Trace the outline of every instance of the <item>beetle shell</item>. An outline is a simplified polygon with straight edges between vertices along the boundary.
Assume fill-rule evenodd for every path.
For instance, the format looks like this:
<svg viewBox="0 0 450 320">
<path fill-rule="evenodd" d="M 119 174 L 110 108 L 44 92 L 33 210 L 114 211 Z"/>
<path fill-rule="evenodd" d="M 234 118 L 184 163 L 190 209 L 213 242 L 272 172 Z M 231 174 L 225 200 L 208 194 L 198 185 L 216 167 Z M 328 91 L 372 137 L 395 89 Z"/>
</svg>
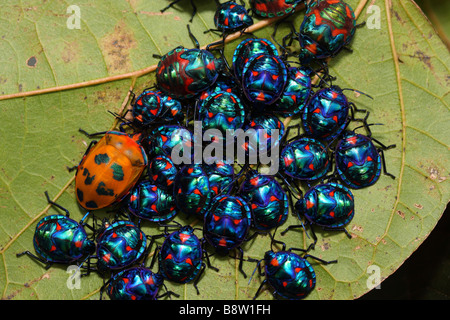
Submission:
<svg viewBox="0 0 450 320">
<path fill-rule="evenodd" d="M 289 176 L 302 180 L 314 180 L 322 178 L 328 171 L 331 165 L 331 162 L 324 144 L 315 139 L 304 137 L 287 144 L 282 151 L 280 157 L 280 169 Z"/>
<path fill-rule="evenodd" d="M 214 161 L 213 163 L 203 165 L 204 170 L 208 177 L 211 193 L 212 191 L 212 197 L 216 196 L 224 190 L 227 192 L 232 188 L 234 179 L 234 167 L 230 164 L 226 163 L 222 161 Z"/>
<path fill-rule="evenodd" d="M 129 221 L 117 221 L 112 224 L 107 226 L 100 234 L 97 239 L 97 247 L 98 267 L 100 271 L 111 270 L 116 270 L 125 268 L 138 261 L 142 257 L 146 247 L 147 239 L 145 235 L 136 225 Z"/>
<path fill-rule="evenodd" d="M 82 207 L 88 210 L 100 209 L 111 205 L 123 199 L 138 180 L 146 166 L 148 161 L 144 149 L 134 140 L 124 133 L 113 131 L 109 131 L 95 144 L 83 158 L 78 166 L 75 179 L 75 185 L 77 200 Z"/>
<path fill-rule="evenodd" d="M 249 155 L 267 156 L 267 155 L 271 149 L 276 150 L 275 148 L 278 146 L 284 134 L 284 125 L 276 116 L 268 114 L 263 116 L 257 116 L 251 119 L 244 127 L 244 131 L 247 133 L 252 132 L 248 129 L 253 129 L 255 133 L 248 136 L 248 140 L 238 147 L 241 147 Z M 275 138 L 275 130 L 278 130 L 278 139 Z"/>
<path fill-rule="evenodd" d="M 173 162 L 172 153 L 175 151 L 177 155 L 182 158 L 187 154 L 189 158 L 193 157 L 193 134 L 188 129 L 183 126 L 177 125 L 166 125 L 164 126 L 160 126 L 156 128 L 151 132 L 148 147 L 149 154 L 153 156 L 163 155 L 169 157 Z"/>
<path fill-rule="evenodd" d="M 233 71 L 237 79 L 240 81 L 242 80 L 242 73 L 245 65 L 251 57 L 261 54 L 267 54 L 275 56 L 278 56 L 278 50 L 272 42 L 267 39 L 263 38 L 247 38 L 240 42 L 236 48 L 233 55 L 232 61 L 232 65 Z"/>
<path fill-rule="evenodd" d="M 274 112 L 278 113 L 285 117 L 289 117 L 299 113 L 304 109 L 312 93 L 311 83 L 311 79 L 307 72 L 300 68 L 294 67 L 288 67 L 288 74 L 287 83 L 282 94 L 279 100 L 274 105 Z"/>
<path fill-rule="evenodd" d="M 324 88 L 316 92 L 305 108 L 302 118 L 303 127 L 307 135 L 319 139 L 326 141 L 330 141 L 335 139 L 342 133 L 349 121 L 349 112 L 350 106 L 346 97 L 338 87 L 331 87 L 329 88 Z"/>
<path fill-rule="evenodd" d="M 304 216 L 307 220 L 316 225 L 329 228 L 339 228 L 349 223 L 352 219 L 354 215 L 354 197 L 350 190 L 344 186 L 334 183 L 315 185 L 314 187 L 307 191 L 303 198 L 298 200 L 295 205 L 295 209 L 299 217 Z"/>
<path fill-rule="evenodd" d="M 346 45 L 350 42 L 353 37 L 355 32 L 356 20 L 355 15 L 351 7 L 343 1 L 339 0 L 321 0 L 319 1 L 312 1 L 308 6 L 304 19 L 300 28 L 300 33 L 299 38 L 301 49 L 299 57 L 301 62 L 308 62 L 314 59 L 323 59 L 334 56 Z"/>
<path fill-rule="evenodd" d="M 50 262 L 63 263 L 71 263 L 92 252 L 96 249 L 93 242 L 89 240 L 85 230 L 79 223 L 70 218 L 63 215 L 51 215 L 43 218 L 39 221 L 36 227 L 33 240 L 34 247 L 37 253 L 46 260 Z"/>
<path fill-rule="evenodd" d="M 210 209 L 205 213 L 203 231 L 204 237 L 215 249 L 219 254 L 224 254 L 235 248 L 239 247 L 245 239 L 251 225 L 252 218 L 250 209 L 246 202 L 241 197 L 225 195 L 222 195 L 215 198 L 214 199 Z"/>
<path fill-rule="evenodd" d="M 270 18 L 278 16 L 283 16 L 288 14 L 292 12 L 303 0 L 250 0 L 250 4 L 255 13 L 259 16 L 266 18 Z"/>
<path fill-rule="evenodd" d="M 219 91 L 208 96 L 201 105 L 199 112 L 199 119 L 202 123 L 202 128 L 204 132 L 210 129 L 216 129 L 220 131 L 221 135 L 221 139 L 216 140 L 217 136 L 209 136 L 205 134 L 206 137 L 212 141 L 220 142 L 224 142 L 226 134 L 228 129 L 236 130 L 242 128 L 245 118 L 245 112 L 244 107 L 238 96 L 233 93 L 224 91 Z"/>
<path fill-rule="evenodd" d="M 201 165 L 193 164 L 191 165 L 186 165 L 179 170 L 176 176 L 174 186 L 174 191 L 175 203 L 179 210 L 189 215 L 193 215 L 203 219 L 204 212 L 208 209 L 212 196 L 208 177 Z"/>
<path fill-rule="evenodd" d="M 221 68 L 221 64 L 220 60 L 216 59 L 213 54 L 205 50 L 197 49 L 186 49 L 181 47 L 177 47 L 163 56 L 157 66 L 156 73 L 157 84 L 160 90 L 169 95 L 175 98 L 184 99 L 190 98 L 211 86 L 216 80 L 218 76 L 218 72 Z"/>
<path fill-rule="evenodd" d="M 106 291 L 111 300 L 156 300 L 159 288 L 163 283 L 163 279 L 161 275 L 153 272 L 147 268 L 141 267 L 134 267 L 122 271 L 113 276 L 113 277 L 106 286 Z"/>
<path fill-rule="evenodd" d="M 146 180 L 140 182 L 131 190 L 128 202 L 128 207 L 131 213 L 140 218 L 143 219 L 154 222 L 164 222 L 173 218 L 177 213 L 174 198 L 172 194 Z"/>
<path fill-rule="evenodd" d="M 172 192 L 173 184 L 176 175 L 178 171 L 177 167 L 174 164 L 170 157 L 163 155 L 154 157 L 149 163 L 148 166 L 148 175 L 155 184 L 160 187 Z"/>
<path fill-rule="evenodd" d="M 139 124 L 144 125 L 148 125 L 156 120 L 161 113 L 162 109 L 161 98 L 158 93 L 153 91 L 148 90 L 141 93 L 133 104 L 132 107 L 132 116 Z"/>
<path fill-rule="evenodd" d="M 171 96 L 164 93 L 160 91 L 157 92 L 161 99 L 161 108 L 160 117 L 165 121 L 180 121 L 184 119 L 184 115 L 182 111 L 183 110 L 183 106 L 181 102 L 177 99 L 171 97 Z"/>
<path fill-rule="evenodd" d="M 289 209 L 289 204 L 287 195 L 278 182 L 273 177 L 261 174 L 255 170 L 252 170 L 247 176 L 242 185 L 241 194 L 242 198 L 247 201 L 252 211 L 254 226 L 260 230 L 268 230 L 281 225 L 286 221 Z"/>
<path fill-rule="evenodd" d="M 279 57 L 265 54 L 252 56 L 245 65 L 243 70 L 242 83 L 244 93 L 248 100 L 253 103 L 259 105 L 269 105 L 273 103 L 279 98 L 283 91 L 287 81 L 287 70 L 285 64 Z"/>
<path fill-rule="evenodd" d="M 220 30 L 229 31 L 233 31 L 247 27 L 253 24 L 253 19 L 249 15 L 247 11 L 244 6 L 240 5 L 233 1 L 228 1 L 220 5 L 216 12 L 214 16 L 214 22 L 216 27 Z"/>
<path fill-rule="evenodd" d="M 382 161 L 377 149 L 369 137 L 349 131 L 345 131 L 343 138 L 337 143 L 335 154 L 336 169 L 341 179 L 351 188 L 358 189 L 370 186 L 376 183 L 380 177 L 381 171 Z"/>
<path fill-rule="evenodd" d="M 179 283 L 187 283 L 193 280 L 200 272 L 202 265 L 203 252 L 201 242 L 195 234 L 193 228 L 189 226 L 184 226 L 179 230 L 172 233 L 168 236 L 160 248 L 159 257 L 159 271 L 167 280 Z"/>
<path fill-rule="evenodd" d="M 309 262 L 293 252 L 287 251 L 278 251 L 280 252 L 267 251 L 264 256 L 266 277 L 270 285 L 274 288 L 276 293 L 282 297 L 288 299 L 302 299 L 308 295 L 314 288 L 316 283 L 316 277 L 314 269 Z"/>
</svg>

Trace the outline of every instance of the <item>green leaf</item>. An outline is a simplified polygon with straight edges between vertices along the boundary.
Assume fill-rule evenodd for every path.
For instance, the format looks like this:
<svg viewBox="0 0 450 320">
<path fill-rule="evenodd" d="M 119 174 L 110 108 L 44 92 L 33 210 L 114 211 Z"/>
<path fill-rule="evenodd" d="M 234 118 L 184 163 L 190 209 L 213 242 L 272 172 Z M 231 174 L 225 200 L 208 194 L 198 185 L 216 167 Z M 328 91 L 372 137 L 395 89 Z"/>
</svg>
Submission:
<svg viewBox="0 0 450 320">
<path fill-rule="evenodd" d="M 162 54 L 179 45 L 193 47 L 185 29 L 192 11 L 188 0 L 161 14 L 158 10 L 167 3 L 154 0 L 113 1 L 77 1 L 81 17 L 80 29 L 68 29 L 67 21 L 73 13 L 67 13 L 68 4 L 64 1 L 39 2 L 30 0 L 21 2 L 7 1 L 2 5 L 0 25 L 0 50 L 3 54 L 0 66 L 0 114 L 1 118 L 0 163 L 0 290 L 4 299 L 98 299 L 103 280 L 95 274 L 82 278 L 80 289 L 69 289 L 67 266 L 53 266 L 47 270 L 27 257 L 16 258 L 16 254 L 25 250 L 33 251 L 32 238 L 37 221 L 46 215 L 59 212 L 48 206 L 43 192 L 47 190 L 52 198 L 70 211 L 71 216 L 78 221 L 84 214 L 77 204 L 74 193 L 73 176 L 66 168 L 79 162 L 90 140 L 77 131 L 80 127 L 91 133 L 112 128 L 114 121 L 108 111 L 120 112 L 127 100 L 130 87 L 136 92 L 155 83 L 153 67 L 157 61 L 152 54 Z M 326 260 L 338 259 L 338 263 L 324 266 L 313 262 L 317 275 L 317 287 L 306 299 L 354 299 L 369 291 L 368 284 L 375 274 L 370 273 L 370 266 L 375 266 L 383 280 L 395 272 L 429 235 L 440 218 L 449 200 L 448 170 L 449 166 L 449 140 L 446 128 L 449 118 L 449 79 L 450 54 L 418 7 L 410 0 L 391 1 L 387 0 L 373 3 L 381 10 L 367 11 L 368 5 L 362 8 L 359 20 L 369 22 L 357 31 L 351 46 L 353 53 L 344 51 L 330 62 L 330 73 L 337 77 L 336 85 L 365 92 L 375 99 L 349 92 L 349 99 L 359 107 L 370 111 L 370 122 L 385 124 L 373 127 L 373 136 L 385 144 L 396 144 L 396 148 L 385 151 L 387 170 L 396 176 L 395 180 L 383 175 L 373 187 L 354 191 L 356 206 L 354 219 L 347 227 L 352 239 L 339 232 L 318 231 L 319 242 L 312 254 Z M 212 256 L 212 264 L 219 268 L 219 273 L 207 268 L 199 284 L 200 296 L 191 284 L 179 285 L 166 282 L 168 289 L 179 293 L 182 299 L 251 299 L 263 279 L 255 274 L 250 283 L 238 272 L 238 261 L 228 257 Z M 202 46 L 218 40 L 218 36 L 204 31 L 213 27 L 214 2 L 198 1 L 198 12 L 190 26 Z M 259 236 L 243 246 L 246 257 L 261 259 L 270 246 L 269 236 Z M 302 231 L 291 231 L 278 238 L 291 247 L 306 248 L 310 241 Z M 258 25 L 255 35 L 270 38 L 274 27 Z M 227 43 L 225 55 L 229 60 L 240 38 Z M 161 233 L 154 225 L 144 223 L 143 230 L 148 234 Z M 300 26 L 304 12 L 295 13 L 295 26 Z M 249 276 L 256 264 L 244 263 L 244 269 Z M 272 299 L 271 291 L 265 290 L 259 298 Z M 290 215 L 286 225 L 297 223 L 295 215 Z M 359 0 L 348 0 L 354 9 L 358 7 Z M 377 11 L 380 19 L 379 29 L 374 26 Z M 288 31 L 283 25 L 278 34 L 280 38 Z M 183 215 L 176 219 L 183 223 L 191 223 Z M 109 216 L 109 212 L 100 212 L 99 216 Z"/>
</svg>

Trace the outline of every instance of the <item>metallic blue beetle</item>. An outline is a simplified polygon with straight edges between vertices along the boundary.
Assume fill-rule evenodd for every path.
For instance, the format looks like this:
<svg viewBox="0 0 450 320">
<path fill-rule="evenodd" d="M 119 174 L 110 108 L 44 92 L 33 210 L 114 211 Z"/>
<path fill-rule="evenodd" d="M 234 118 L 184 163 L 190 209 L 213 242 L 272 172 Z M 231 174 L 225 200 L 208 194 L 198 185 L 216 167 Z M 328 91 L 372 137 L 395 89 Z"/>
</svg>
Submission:
<svg viewBox="0 0 450 320">
<path fill-rule="evenodd" d="M 45 192 L 48 202 L 65 211 L 67 215 L 50 215 L 43 218 L 38 222 L 34 234 L 33 243 L 35 250 L 39 256 L 34 255 L 29 251 L 25 251 L 17 254 L 17 258 L 25 254 L 45 264 L 47 269 L 54 263 L 70 264 L 75 262 L 79 262 L 83 258 L 88 258 L 95 250 L 95 243 L 89 239 L 84 227 L 92 228 L 87 225 L 85 221 L 89 215 L 89 212 L 78 222 L 70 218 L 67 210 L 49 199 L 47 192 Z"/>
<path fill-rule="evenodd" d="M 253 117 L 245 124 L 243 129 L 248 135 L 248 141 L 244 141 L 243 145 L 237 146 L 244 150 L 248 156 L 258 157 L 261 162 L 261 156 L 267 157 L 271 150 L 278 150 L 274 148 L 278 148 L 285 131 L 283 122 L 280 121 L 278 117 L 270 114 L 266 114 Z M 250 130 L 254 130 L 252 135 Z"/>
<path fill-rule="evenodd" d="M 208 266 L 216 270 L 218 269 L 211 267 L 207 253 L 203 249 L 203 242 L 194 233 L 194 229 L 188 225 L 182 227 L 178 230 L 166 236 L 162 245 L 159 249 L 158 259 L 159 261 L 159 273 L 167 280 L 181 284 L 188 283 L 194 280 L 193 284 L 199 295 L 199 291 L 197 285 L 202 273 L 203 273 L 206 265 L 202 258 L 206 257 Z"/>
<path fill-rule="evenodd" d="M 166 125 L 164 126 L 160 126 L 152 130 L 149 135 L 147 148 L 151 159 L 152 157 L 158 155 L 165 155 L 174 161 L 172 152 L 176 152 L 176 155 L 182 159 L 185 157 L 189 158 L 193 158 L 193 135 L 186 127 L 179 125 Z"/>
<path fill-rule="evenodd" d="M 157 92 L 149 90 L 144 90 L 135 100 L 134 97 L 131 104 L 132 108 L 131 110 L 134 122 L 142 126 L 147 126 L 157 120 L 162 110 L 161 97 Z"/>
<path fill-rule="evenodd" d="M 302 137 L 285 145 L 280 155 L 280 168 L 282 172 L 293 178 L 301 180 L 311 181 L 319 179 L 325 176 L 330 168 L 331 162 L 325 145 L 318 140 L 306 137 Z"/>
<path fill-rule="evenodd" d="M 214 23 L 218 31 L 227 32 L 227 33 L 235 31 L 249 27 L 253 24 L 253 20 L 244 6 L 240 5 L 233 1 L 227 1 L 227 2 L 220 4 L 214 16 Z"/>
<path fill-rule="evenodd" d="M 173 194 L 147 180 L 141 180 L 131 191 L 127 202 L 129 211 L 140 219 L 149 220 L 147 221 L 162 223 L 171 220 L 177 213 Z"/>
<path fill-rule="evenodd" d="M 240 42 L 236 48 L 233 55 L 232 62 L 232 68 L 235 75 L 238 81 L 242 81 L 242 76 L 244 67 L 249 60 L 251 58 L 256 55 L 265 53 L 269 55 L 278 56 L 278 50 L 274 44 L 268 40 L 264 38 L 247 38 Z"/>
<path fill-rule="evenodd" d="M 313 247 L 318 240 L 312 228 L 315 224 L 325 230 L 329 230 L 344 231 L 349 238 L 352 237 L 344 227 L 353 219 L 354 213 L 354 197 L 351 191 L 345 186 L 331 182 L 317 185 L 308 190 L 304 196 L 295 203 L 295 211 L 300 221 L 304 217 L 310 225 L 314 242 Z M 283 234 L 293 228 L 303 227 L 303 225 L 291 225 L 280 234 Z"/>
<path fill-rule="evenodd" d="M 279 99 L 285 87 L 287 80 L 287 69 L 285 64 L 280 57 L 267 54 L 253 55 L 244 66 L 242 74 L 242 85 L 244 93 L 248 100 L 255 105 L 256 108 L 261 108 L 264 106 L 270 105 Z"/>
<path fill-rule="evenodd" d="M 253 299 L 257 298 L 265 284 L 269 284 L 274 291 L 273 293 L 275 297 L 284 299 L 297 300 L 305 298 L 314 288 L 316 283 L 316 277 L 314 269 L 306 259 L 311 258 L 316 260 L 323 264 L 337 263 L 337 260 L 327 261 L 323 260 L 311 255 L 307 254 L 312 247 L 310 245 L 307 249 L 293 248 L 286 250 L 286 244 L 278 240 L 274 240 L 273 235 L 269 233 L 271 240 L 271 246 L 275 243 L 282 244 L 282 249 L 274 253 L 273 249 L 266 252 L 263 259 L 258 261 L 257 266 L 254 272 L 258 269 L 260 275 L 265 277 L 258 289 Z M 302 257 L 292 251 L 299 251 L 303 253 Z M 264 261 L 264 273 L 261 269 L 261 262 Z"/>
<path fill-rule="evenodd" d="M 208 176 L 200 164 L 184 165 L 178 172 L 176 176 L 173 189 L 175 199 L 175 203 L 178 209 L 189 216 L 194 216 L 201 219 L 211 203 L 212 194 Z"/>
<path fill-rule="evenodd" d="M 180 296 L 179 295 L 167 290 L 164 294 L 159 295 L 160 287 L 164 286 L 162 274 L 152 272 L 150 269 L 141 266 L 139 267 L 134 267 L 120 271 L 120 272 L 112 276 L 102 287 L 100 291 L 100 300 L 102 300 L 102 295 L 105 290 L 111 300 L 156 300 L 165 296 L 170 295 Z"/>
<path fill-rule="evenodd" d="M 265 284 L 269 284 L 273 288 L 275 297 L 293 300 L 297 300 L 305 298 L 315 287 L 316 283 L 316 274 L 311 264 L 305 259 L 312 258 L 319 261 L 324 264 L 335 263 L 337 260 L 329 261 L 325 261 L 313 256 L 307 254 L 302 256 L 298 255 L 292 251 L 294 247 L 286 251 L 284 250 L 276 252 L 272 251 L 266 251 L 264 258 L 264 273 L 259 269 L 261 275 L 265 275 L 266 278 L 263 280 L 253 299 L 256 299 Z M 258 268 L 260 266 L 258 262 Z"/>
<path fill-rule="evenodd" d="M 203 237 L 207 240 L 210 245 L 214 247 L 216 252 L 220 254 L 225 254 L 234 249 L 239 250 L 241 255 L 240 260 L 239 269 L 246 278 L 246 275 L 242 268 L 243 259 L 243 251 L 240 245 L 245 241 L 249 240 L 252 237 L 247 237 L 252 223 L 252 216 L 251 211 L 245 200 L 238 196 L 220 195 L 213 199 L 211 206 L 204 216 L 203 233 Z"/>
<path fill-rule="evenodd" d="M 173 185 L 178 169 L 173 162 L 171 158 L 165 155 L 160 155 L 155 157 L 150 161 L 149 161 L 147 174 L 154 184 L 166 190 L 170 191 L 172 194 Z"/>
<path fill-rule="evenodd" d="M 240 194 L 244 200 L 246 200 L 252 211 L 253 215 L 253 226 L 257 229 L 265 231 L 282 225 L 286 221 L 289 210 L 289 204 L 287 195 L 279 183 L 271 176 L 260 174 L 257 170 L 252 170 L 246 174 L 246 178 L 242 184 Z"/>
<path fill-rule="evenodd" d="M 343 182 L 351 188 L 358 189 L 370 186 L 374 184 L 378 181 L 383 166 L 384 173 L 394 179 L 396 178 L 385 170 L 384 151 L 385 150 L 395 147 L 395 145 L 386 146 L 369 136 L 358 134 L 353 131 L 345 131 L 342 138 L 338 143 L 335 150 L 335 155 L 336 171 Z M 372 141 L 377 142 L 381 147 L 377 148 Z"/>
<path fill-rule="evenodd" d="M 286 117 L 290 117 L 299 113 L 304 109 L 313 92 L 312 89 L 311 78 L 308 71 L 302 68 L 292 67 L 288 67 L 288 76 L 286 85 L 280 98 L 271 108 L 274 112 Z"/>
<path fill-rule="evenodd" d="M 202 102 L 200 106 L 198 120 L 202 122 L 202 127 L 205 137 L 211 141 L 222 143 L 230 143 L 225 138 L 227 130 L 235 130 L 239 129 L 243 126 L 245 118 L 245 111 L 244 106 L 239 97 L 235 93 L 224 91 L 219 91 L 211 94 L 205 99 Z M 213 132 L 209 137 L 205 131 Z M 214 131 L 218 130 L 218 132 L 214 132 Z"/>
<path fill-rule="evenodd" d="M 147 239 L 146 235 L 133 223 L 129 221 L 120 221 L 122 220 L 111 223 L 113 224 L 105 223 L 96 240 L 97 244 L 96 258 L 98 259 L 97 264 L 97 269 L 101 274 L 108 270 L 113 271 L 120 270 L 128 267 L 137 262 L 145 256 L 144 253 L 146 249 Z"/>
<path fill-rule="evenodd" d="M 312 96 L 305 108 L 302 117 L 302 122 L 306 135 L 328 142 L 332 141 L 340 136 L 351 120 L 354 120 L 354 112 L 357 111 L 365 112 L 365 110 L 359 109 L 351 102 L 349 102 L 342 89 L 336 86 L 331 86 L 331 87 L 320 89 Z"/>
</svg>

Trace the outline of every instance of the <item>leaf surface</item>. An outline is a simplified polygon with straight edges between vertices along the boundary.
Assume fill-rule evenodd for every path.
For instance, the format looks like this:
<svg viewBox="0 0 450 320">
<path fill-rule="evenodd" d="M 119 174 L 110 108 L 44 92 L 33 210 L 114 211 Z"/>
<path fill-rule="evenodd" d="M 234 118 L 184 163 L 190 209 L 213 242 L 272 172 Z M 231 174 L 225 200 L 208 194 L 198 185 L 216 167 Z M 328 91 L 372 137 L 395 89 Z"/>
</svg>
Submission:
<svg viewBox="0 0 450 320">
<path fill-rule="evenodd" d="M 192 11 L 187 0 L 162 14 L 158 11 L 166 1 L 125 1 L 77 1 L 81 16 L 80 29 L 68 29 L 67 2 L 7 1 L 1 8 L 0 33 L 0 50 L 3 54 L 0 66 L 0 103 L 1 126 L 0 155 L 0 289 L 4 299 L 98 299 L 102 280 L 96 274 L 81 278 L 81 289 L 69 289 L 67 266 L 54 266 L 46 271 L 41 265 L 25 257 L 17 258 L 16 254 L 25 250 L 33 250 L 32 240 L 36 223 L 44 216 L 58 211 L 48 206 L 43 193 L 47 190 L 52 198 L 69 210 L 72 218 L 79 220 L 85 214 L 77 205 L 74 193 L 73 175 L 66 167 L 78 164 L 90 140 L 77 131 L 80 127 L 89 132 L 103 131 L 115 124 L 108 111 L 119 112 L 127 101 L 130 88 L 137 92 L 153 84 L 155 80 L 151 67 L 158 61 L 152 54 L 163 54 L 179 45 L 193 47 L 186 28 Z M 317 275 L 317 287 L 307 299 L 351 299 L 359 297 L 370 290 L 371 266 L 378 268 L 382 280 L 392 274 L 420 245 L 434 228 L 449 200 L 448 172 L 449 166 L 448 130 L 449 110 L 450 54 L 418 7 L 411 0 L 389 1 L 372 1 L 378 10 L 368 10 L 368 4 L 362 9 L 358 22 L 367 21 L 366 25 L 358 29 L 351 45 L 352 53 L 344 51 L 330 62 L 330 73 L 336 77 L 338 86 L 359 90 L 370 95 L 373 99 L 347 90 L 349 99 L 359 107 L 370 111 L 370 122 L 385 124 L 372 129 L 373 137 L 386 144 L 395 144 L 396 148 L 385 151 L 387 170 L 396 176 L 395 180 L 383 175 L 373 187 L 355 191 L 355 217 L 347 227 L 352 239 L 339 232 L 317 231 L 319 240 L 313 254 L 325 260 L 338 259 L 338 263 L 324 266 L 313 262 Z M 214 255 L 211 263 L 221 271 L 207 269 L 199 284 L 200 296 L 191 284 L 179 285 L 166 282 L 168 288 L 180 294 L 182 299 L 251 299 L 263 279 L 255 275 L 250 283 L 238 272 L 238 262 L 234 259 Z M 202 32 L 213 27 L 214 1 L 198 1 L 198 12 L 190 26 L 202 46 L 220 39 L 216 34 Z M 261 259 L 270 246 L 269 236 L 259 236 L 243 246 L 246 257 Z M 306 248 L 310 241 L 302 231 L 291 231 L 279 238 L 290 247 Z M 229 61 L 240 38 L 227 43 L 225 54 Z M 256 36 L 269 38 L 273 31 L 272 25 L 255 31 Z M 145 224 L 142 229 L 148 234 L 161 233 L 154 225 Z M 244 270 L 250 276 L 256 264 L 244 263 Z M 298 29 L 304 13 L 300 11 L 295 16 L 295 24 Z M 286 224 L 297 224 L 297 217 L 291 214 Z M 272 299 L 270 291 L 264 290 L 260 298 Z M 354 9 L 359 6 L 359 0 L 348 0 Z M 193 223 L 181 215 L 178 220 L 183 223 Z M 288 29 L 282 26 L 278 34 L 286 33 Z M 379 28 L 374 23 L 379 12 Z M 37 90 L 32 96 L 25 93 Z M 294 118 L 291 124 L 300 122 Z"/>
</svg>

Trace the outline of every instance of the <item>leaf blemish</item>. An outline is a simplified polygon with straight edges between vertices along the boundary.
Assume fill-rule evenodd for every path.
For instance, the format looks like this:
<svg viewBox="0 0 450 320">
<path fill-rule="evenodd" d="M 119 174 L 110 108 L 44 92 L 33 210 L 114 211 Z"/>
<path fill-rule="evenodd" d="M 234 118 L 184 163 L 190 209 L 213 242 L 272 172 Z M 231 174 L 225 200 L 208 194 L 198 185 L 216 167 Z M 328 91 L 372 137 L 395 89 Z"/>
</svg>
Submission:
<svg viewBox="0 0 450 320">
<path fill-rule="evenodd" d="M 36 67 L 37 61 L 36 57 L 34 56 L 30 57 L 27 61 L 27 63 L 26 61 L 28 67 L 32 68 Z"/>
</svg>

